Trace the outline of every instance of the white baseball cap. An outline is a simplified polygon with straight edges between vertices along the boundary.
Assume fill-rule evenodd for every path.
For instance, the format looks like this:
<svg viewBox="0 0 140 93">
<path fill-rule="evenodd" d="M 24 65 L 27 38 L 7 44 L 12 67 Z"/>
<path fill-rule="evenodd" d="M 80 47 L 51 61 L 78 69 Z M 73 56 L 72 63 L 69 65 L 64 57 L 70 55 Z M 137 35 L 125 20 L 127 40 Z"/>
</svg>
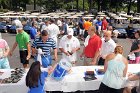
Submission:
<svg viewBox="0 0 140 93">
<path fill-rule="evenodd" d="M 19 29 L 23 29 L 23 26 L 20 20 L 16 19 L 15 21 L 14 19 L 13 25 L 15 25 L 17 30 Z"/>
<path fill-rule="evenodd" d="M 73 37 L 74 32 L 72 28 L 68 28 L 67 33 L 68 35 L 72 35 Z"/>
</svg>

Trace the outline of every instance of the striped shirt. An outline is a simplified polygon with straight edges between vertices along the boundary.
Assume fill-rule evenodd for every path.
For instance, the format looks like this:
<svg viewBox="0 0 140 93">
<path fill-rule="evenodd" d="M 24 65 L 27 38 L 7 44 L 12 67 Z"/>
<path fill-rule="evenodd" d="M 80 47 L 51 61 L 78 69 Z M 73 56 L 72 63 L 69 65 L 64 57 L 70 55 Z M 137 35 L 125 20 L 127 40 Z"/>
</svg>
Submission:
<svg viewBox="0 0 140 93">
<path fill-rule="evenodd" d="M 44 53 L 45 56 L 51 55 L 51 48 L 56 49 L 56 45 L 55 41 L 51 38 L 47 38 L 49 39 L 44 43 L 41 38 L 42 37 L 37 37 L 34 41 L 32 45 L 33 48 L 38 48 L 36 49 L 41 48 Z"/>
</svg>

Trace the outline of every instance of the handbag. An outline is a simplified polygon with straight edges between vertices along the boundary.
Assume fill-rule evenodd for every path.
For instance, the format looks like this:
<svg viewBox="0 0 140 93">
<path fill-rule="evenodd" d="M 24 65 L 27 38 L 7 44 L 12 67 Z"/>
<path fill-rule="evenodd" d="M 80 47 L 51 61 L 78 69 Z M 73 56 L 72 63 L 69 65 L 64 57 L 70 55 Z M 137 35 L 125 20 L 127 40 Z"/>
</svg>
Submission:
<svg viewBox="0 0 140 93">
<path fill-rule="evenodd" d="M 128 55 L 128 60 L 131 60 L 132 61 L 136 59 L 136 57 L 134 53 Z"/>
</svg>

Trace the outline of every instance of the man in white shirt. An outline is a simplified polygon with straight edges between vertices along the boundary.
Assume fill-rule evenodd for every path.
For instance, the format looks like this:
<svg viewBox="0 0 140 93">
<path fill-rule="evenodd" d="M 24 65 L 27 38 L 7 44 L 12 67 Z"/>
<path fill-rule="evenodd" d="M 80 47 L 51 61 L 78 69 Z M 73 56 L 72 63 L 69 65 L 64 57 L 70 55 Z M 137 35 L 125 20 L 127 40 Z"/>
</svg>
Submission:
<svg viewBox="0 0 140 93">
<path fill-rule="evenodd" d="M 57 45 L 57 37 L 60 33 L 59 28 L 56 24 L 53 23 L 55 22 L 52 18 L 50 21 L 50 25 L 48 27 L 48 31 L 50 39 L 51 37 L 56 43 L 56 47 Z"/>
<path fill-rule="evenodd" d="M 62 59 L 65 59 L 72 63 L 73 67 L 74 66 L 77 60 L 77 53 L 76 53 L 80 48 L 80 44 L 79 40 L 75 37 L 73 35 L 74 32 L 72 28 L 69 28 L 68 31 L 68 35 L 64 35 L 61 39 L 59 44 L 59 48 L 62 53 Z"/>
<path fill-rule="evenodd" d="M 111 31 L 106 31 L 104 34 L 104 38 L 102 39 L 102 43 L 101 52 L 99 60 L 98 65 L 104 65 L 104 62 L 107 55 L 113 52 L 114 52 L 114 50 L 116 46 L 116 44 L 111 38 L 112 34 L 111 36 Z"/>
<path fill-rule="evenodd" d="M 115 43 L 118 43 L 118 37 L 117 39 L 118 35 L 119 33 L 120 35 L 119 31 L 111 26 L 108 26 L 108 31 L 111 31 L 112 33 L 112 41 L 113 39 Z M 115 30 L 114 31 L 114 29 L 115 29 Z"/>
<path fill-rule="evenodd" d="M 61 22 L 60 17 L 57 21 L 57 24 L 59 28 L 60 30 L 62 26 L 62 20 Z"/>
</svg>

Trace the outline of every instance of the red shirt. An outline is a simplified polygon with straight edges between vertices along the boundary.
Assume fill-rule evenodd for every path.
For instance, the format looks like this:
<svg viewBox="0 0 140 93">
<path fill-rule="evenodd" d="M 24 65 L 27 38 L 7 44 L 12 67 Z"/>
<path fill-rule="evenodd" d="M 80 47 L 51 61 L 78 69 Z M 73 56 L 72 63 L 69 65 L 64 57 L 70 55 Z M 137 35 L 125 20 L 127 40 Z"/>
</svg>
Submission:
<svg viewBox="0 0 140 93">
<path fill-rule="evenodd" d="M 90 58 L 94 58 L 96 52 L 99 51 L 100 47 L 101 49 L 102 42 L 99 36 L 95 35 L 89 39 L 88 44 L 85 48 L 84 53 L 86 57 Z"/>
<path fill-rule="evenodd" d="M 104 19 L 102 22 L 102 30 L 106 30 L 108 25 L 108 22 Z"/>
</svg>

